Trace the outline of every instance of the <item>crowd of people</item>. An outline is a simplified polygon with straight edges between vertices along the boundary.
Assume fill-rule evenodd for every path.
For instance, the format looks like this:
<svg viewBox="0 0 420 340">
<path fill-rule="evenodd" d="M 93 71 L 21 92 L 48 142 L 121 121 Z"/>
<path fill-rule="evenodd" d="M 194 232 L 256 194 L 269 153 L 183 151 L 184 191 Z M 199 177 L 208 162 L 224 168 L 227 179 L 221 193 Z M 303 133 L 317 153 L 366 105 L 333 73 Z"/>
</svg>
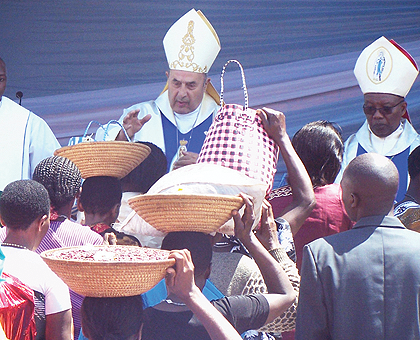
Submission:
<svg viewBox="0 0 420 340">
<path fill-rule="evenodd" d="M 167 176 L 189 168 L 201 172 L 196 163 L 207 133 L 222 103 L 207 74 L 222 47 L 217 34 L 202 12 L 192 9 L 170 27 L 163 41 L 168 64 L 167 84 L 156 100 L 137 104 L 125 109 L 118 123 L 96 132 L 96 140 L 140 142 L 150 148 L 150 155 L 126 177 L 94 176 L 84 179 L 75 161 L 53 154 L 60 146 L 48 125 L 40 118 L 3 95 L 7 82 L 6 63 L 0 58 L 0 120 L 3 128 L 0 138 L 0 152 L 5 162 L 0 173 L 0 221 L 0 260 L 4 278 L 10 276 L 34 295 L 28 301 L 30 317 L 19 317 L 19 333 L 4 317 L 0 322 L 5 334 L 0 333 L 0 339 L 70 340 L 140 339 L 420 339 L 420 147 L 420 137 L 411 124 L 405 99 L 419 72 L 416 61 L 395 41 L 381 37 L 365 48 L 356 61 L 354 72 L 364 97 L 363 110 L 366 120 L 362 127 L 344 142 L 338 126 L 331 122 L 320 120 L 306 124 L 290 139 L 287 133 L 285 114 L 268 108 L 257 109 L 256 116 L 268 137 L 277 148 L 286 166 L 288 185 L 263 194 L 257 200 L 256 191 L 243 189 L 256 181 L 232 169 L 244 186 L 236 186 L 244 203 L 244 209 L 231 211 L 232 231 L 209 234 L 196 231 L 158 232 L 127 204 L 131 197 L 159 190 L 158 183 Z M 110 297 L 85 297 L 71 290 L 43 261 L 39 254 L 49 249 L 101 244 L 168 249 L 176 265 L 167 269 L 165 279 L 150 291 L 138 296 Z M 0 283 L 0 300 L 6 290 L 5 280 Z M 253 159 L 244 159 L 247 168 L 254 165 Z M 201 183 L 211 186 L 203 171 Z M 9 314 L 17 307 L 10 303 Z"/>
</svg>

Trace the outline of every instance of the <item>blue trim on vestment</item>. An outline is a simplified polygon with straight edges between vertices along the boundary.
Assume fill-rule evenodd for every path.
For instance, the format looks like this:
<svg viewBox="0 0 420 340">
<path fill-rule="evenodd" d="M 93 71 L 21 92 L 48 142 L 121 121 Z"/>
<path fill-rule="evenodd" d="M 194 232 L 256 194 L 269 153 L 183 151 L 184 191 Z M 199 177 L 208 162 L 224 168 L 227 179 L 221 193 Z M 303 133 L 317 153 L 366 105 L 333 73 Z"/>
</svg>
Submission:
<svg viewBox="0 0 420 340">
<path fill-rule="evenodd" d="M 162 124 L 166 154 L 167 162 L 167 172 L 169 172 L 170 168 L 173 158 L 177 152 L 179 147 L 179 141 L 183 139 L 189 142 L 186 146 L 188 151 L 193 152 L 198 154 L 200 152 L 206 136 L 206 132 L 207 132 L 213 120 L 213 116 L 211 115 L 201 123 L 193 128 L 193 130 L 183 134 L 179 132 L 177 128 L 165 115 L 161 114 L 162 120 Z M 178 134 L 178 145 L 176 144 L 177 140 L 177 132 Z"/>
</svg>

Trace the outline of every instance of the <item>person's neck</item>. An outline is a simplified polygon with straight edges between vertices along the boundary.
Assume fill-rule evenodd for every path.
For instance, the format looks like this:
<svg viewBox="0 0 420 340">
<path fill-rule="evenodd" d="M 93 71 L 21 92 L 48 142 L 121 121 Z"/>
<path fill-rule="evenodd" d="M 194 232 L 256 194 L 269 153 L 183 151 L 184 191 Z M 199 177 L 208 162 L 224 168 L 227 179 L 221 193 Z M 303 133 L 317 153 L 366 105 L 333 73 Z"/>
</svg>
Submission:
<svg viewBox="0 0 420 340">
<path fill-rule="evenodd" d="M 68 217 L 66 218 L 70 218 L 71 214 L 71 210 L 74 202 L 71 202 L 62 207 L 57 209 L 56 211 L 58 215 Z"/>
<path fill-rule="evenodd" d="M 375 211 L 373 208 L 369 208 L 369 209 L 361 211 L 357 214 L 356 222 L 363 218 L 367 217 L 376 216 L 388 216 L 392 217 L 394 216 L 394 212 L 393 208 L 389 211 L 388 212 L 377 209 L 379 210 Z"/>
<path fill-rule="evenodd" d="M 170 312 L 182 312 L 191 310 L 186 306 L 186 304 L 181 301 L 178 297 L 172 294 L 169 294 L 166 299 L 161 302 L 153 307 L 154 308 L 161 311 Z"/>
<path fill-rule="evenodd" d="M 96 224 L 101 223 L 111 226 L 111 224 L 115 222 L 115 220 L 112 220 L 108 215 L 96 214 L 87 214 L 85 211 L 85 225 L 91 226 Z"/>
<path fill-rule="evenodd" d="M 420 204 L 420 189 L 418 188 L 412 187 L 411 184 L 405 195 L 403 202 L 406 201 L 413 201 L 418 204 Z"/>
<path fill-rule="evenodd" d="M 37 248 L 38 244 L 37 245 L 33 237 L 29 237 L 25 235 L 23 235 L 24 233 L 19 231 L 15 231 L 11 232 L 10 229 L 9 229 L 6 237 L 3 242 L 5 244 L 16 245 L 33 251 Z"/>
</svg>

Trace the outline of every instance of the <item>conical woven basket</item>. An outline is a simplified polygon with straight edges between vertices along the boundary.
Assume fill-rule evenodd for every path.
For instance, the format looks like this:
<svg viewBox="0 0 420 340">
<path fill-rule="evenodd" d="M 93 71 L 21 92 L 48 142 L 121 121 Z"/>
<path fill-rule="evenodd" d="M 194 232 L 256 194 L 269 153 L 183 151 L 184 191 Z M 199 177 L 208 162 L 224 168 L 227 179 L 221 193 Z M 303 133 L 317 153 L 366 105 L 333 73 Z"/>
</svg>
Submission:
<svg viewBox="0 0 420 340">
<path fill-rule="evenodd" d="M 175 259 L 167 259 L 169 252 L 164 250 L 138 247 L 132 246 L 90 246 L 98 250 L 111 247 L 114 249 L 123 247 L 129 247 L 132 252 L 153 251 L 160 255 L 162 254 L 166 259 L 160 260 L 155 260 L 141 261 L 137 260 L 125 261 L 115 261 L 111 260 L 101 261 L 92 261 L 73 259 L 55 258 L 64 252 L 69 251 L 71 252 L 85 247 L 77 247 L 59 248 L 45 251 L 40 255 L 47 264 L 68 286 L 72 290 L 81 295 L 93 297 L 111 297 L 132 296 L 141 294 L 151 289 L 165 276 L 167 268 L 175 264 Z"/>
<path fill-rule="evenodd" d="M 235 209 L 239 210 L 244 203 L 242 198 L 238 196 L 220 195 L 175 194 L 146 194 L 133 197 L 128 201 L 130 206 L 148 223 L 158 230 L 166 233 L 176 231 L 196 231 L 206 233 L 215 232 L 231 218 L 231 211 Z"/>
<path fill-rule="evenodd" d="M 69 146 L 62 147 L 54 152 L 54 155 L 65 157 L 71 160 L 79 169 L 83 178 L 87 178 L 97 176 L 107 176 L 120 178 L 124 177 L 140 164 L 150 153 L 150 148 L 146 145 L 140 143 L 136 143 L 121 141 L 101 141 L 97 142 L 85 142 Z"/>
</svg>

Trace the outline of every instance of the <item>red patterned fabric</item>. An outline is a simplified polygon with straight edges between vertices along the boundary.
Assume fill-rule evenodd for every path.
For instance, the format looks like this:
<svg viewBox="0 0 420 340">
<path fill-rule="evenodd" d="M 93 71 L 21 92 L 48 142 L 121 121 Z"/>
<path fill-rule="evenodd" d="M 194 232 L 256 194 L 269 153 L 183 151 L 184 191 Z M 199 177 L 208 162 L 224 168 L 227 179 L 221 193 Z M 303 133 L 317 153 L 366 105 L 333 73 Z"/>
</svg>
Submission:
<svg viewBox="0 0 420 340">
<path fill-rule="evenodd" d="M 234 104 L 227 104 L 221 107 L 206 136 L 205 140 L 198 158 L 197 163 L 211 163 L 237 170 L 252 178 L 260 180 L 268 185 L 267 193 L 271 189 L 278 159 L 278 146 L 267 134 L 263 127 L 260 117 L 256 115 L 256 111 L 251 109 L 244 111 L 243 106 Z"/>
<path fill-rule="evenodd" d="M 5 281 L 0 282 L 0 322 L 5 334 L 8 339 L 19 340 L 31 340 L 35 339 L 36 333 L 36 329 L 34 317 L 34 303 L 33 290 L 25 285 L 16 278 L 3 272 L 2 277 Z"/>
<path fill-rule="evenodd" d="M 99 234 L 103 233 L 109 229 L 111 229 L 111 227 L 106 224 L 102 223 L 97 223 L 95 224 L 90 226 L 91 230 L 92 230 L 98 233 Z"/>
</svg>

